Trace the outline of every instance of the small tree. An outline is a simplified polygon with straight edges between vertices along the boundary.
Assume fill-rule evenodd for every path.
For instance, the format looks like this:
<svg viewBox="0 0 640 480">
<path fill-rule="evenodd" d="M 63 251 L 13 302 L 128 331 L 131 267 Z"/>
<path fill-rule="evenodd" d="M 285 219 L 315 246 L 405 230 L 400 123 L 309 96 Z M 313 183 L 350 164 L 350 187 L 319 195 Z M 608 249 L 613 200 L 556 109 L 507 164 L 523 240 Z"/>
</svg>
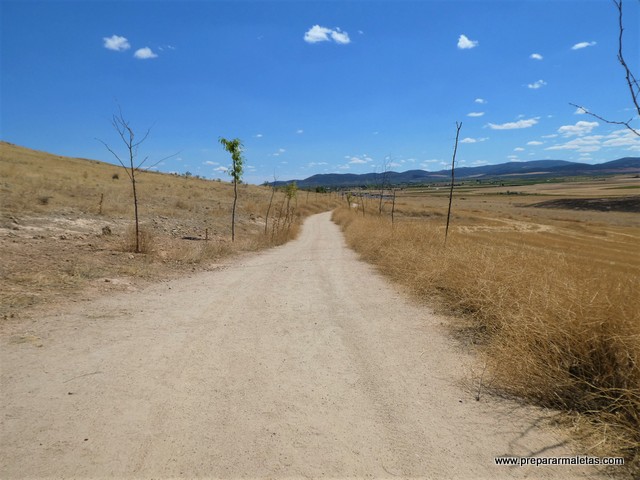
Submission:
<svg viewBox="0 0 640 480">
<path fill-rule="evenodd" d="M 382 164 L 381 181 L 379 186 L 380 188 L 379 206 L 378 208 L 380 216 L 382 213 L 383 207 L 384 191 L 387 186 L 388 182 L 389 171 L 390 171 L 389 163 L 386 158 Z"/>
<path fill-rule="evenodd" d="M 232 177 L 234 188 L 234 198 L 232 210 L 232 241 L 235 241 L 235 214 L 238 194 L 237 193 L 237 186 L 241 181 L 243 170 L 243 164 L 242 151 L 243 145 L 240 139 L 236 138 L 232 140 L 228 140 L 220 136 L 219 141 L 226 151 L 227 151 L 231 154 L 232 164 L 227 173 Z"/>
<path fill-rule="evenodd" d="M 452 201 L 455 177 L 454 176 L 455 165 L 455 161 L 458 145 L 459 133 L 462 126 L 462 122 L 456 122 L 456 128 L 457 128 L 454 148 L 452 160 L 451 173 L 451 185 L 450 189 L 448 209 L 447 216 L 445 234 L 445 245 L 447 239 L 449 226 Z"/>
<path fill-rule="evenodd" d="M 129 122 L 124 118 L 121 108 L 117 115 L 112 115 L 112 125 L 125 145 L 128 158 L 125 163 L 117 153 L 105 142 L 99 139 L 96 139 L 102 143 L 111 154 L 116 158 L 127 174 L 131 182 L 132 186 L 134 208 L 135 230 L 135 253 L 141 253 L 138 207 L 138 196 L 136 186 L 136 175 L 147 161 L 149 157 L 145 157 L 139 164 L 135 165 L 139 146 L 146 140 L 150 133 L 150 129 L 148 129 L 142 138 L 136 141 L 134 131 Z M 162 159 L 146 168 L 146 170 L 171 157 L 172 155 Z"/>
<path fill-rule="evenodd" d="M 286 213 L 285 222 L 288 222 L 289 228 L 293 218 L 293 214 L 290 209 L 290 203 L 292 199 L 296 199 L 297 203 L 297 194 L 298 188 L 296 182 L 290 182 L 285 187 L 285 196 L 287 201 L 286 206 Z"/>
<path fill-rule="evenodd" d="M 274 171 L 273 179 L 274 179 L 272 186 L 272 189 L 269 203 L 265 217 L 265 231 L 264 229 L 265 235 L 266 235 L 268 231 L 268 221 L 269 215 L 272 205 L 273 200 L 276 190 L 276 186 L 277 178 Z M 268 186 L 270 182 L 266 181 L 266 186 Z"/>
</svg>

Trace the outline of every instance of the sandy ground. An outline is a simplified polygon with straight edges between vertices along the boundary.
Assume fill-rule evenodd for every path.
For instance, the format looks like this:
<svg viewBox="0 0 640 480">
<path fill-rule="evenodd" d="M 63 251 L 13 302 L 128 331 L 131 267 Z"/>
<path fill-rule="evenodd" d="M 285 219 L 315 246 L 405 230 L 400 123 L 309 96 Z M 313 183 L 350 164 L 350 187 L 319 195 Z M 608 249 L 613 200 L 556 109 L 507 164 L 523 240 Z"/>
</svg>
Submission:
<svg viewBox="0 0 640 480">
<path fill-rule="evenodd" d="M 544 412 L 482 395 L 480 402 L 461 384 L 473 359 L 461 351 L 447 335 L 439 317 L 406 299 L 347 248 L 338 229 L 327 213 L 309 217 L 298 240 L 260 254 L 247 256 L 217 270 L 83 302 L 23 323 L 4 325 L 0 341 L 2 421 L 1 425 L 0 478 L 64 477 L 69 478 L 264 477 L 268 478 L 329 477 L 389 478 L 394 477 L 449 478 L 592 478 L 597 472 L 591 467 L 507 467 L 494 465 L 494 456 L 573 455 L 566 441 L 544 426 Z"/>
</svg>

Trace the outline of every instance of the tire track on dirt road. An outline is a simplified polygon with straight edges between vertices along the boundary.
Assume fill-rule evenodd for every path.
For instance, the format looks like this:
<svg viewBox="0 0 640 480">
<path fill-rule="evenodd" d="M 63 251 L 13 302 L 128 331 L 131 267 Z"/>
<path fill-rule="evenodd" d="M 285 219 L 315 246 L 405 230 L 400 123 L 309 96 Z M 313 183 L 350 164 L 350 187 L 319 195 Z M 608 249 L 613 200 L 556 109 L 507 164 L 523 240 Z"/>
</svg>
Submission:
<svg viewBox="0 0 640 480">
<path fill-rule="evenodd" d="M 535 426 L 544 415 L 540 411 L 485 397 L 479 403 L 459 386 L 471 357 L 460 351 L 444 332 L 439 318 L 404 297 L 347 248 L 339 230 L 327 213 L 307 218 L 300 237 L 289 244 L 231 262 L 226 268 L 153 285 L 140 291 L 99 298 L 40 318 L 23 327 L 41 339 L 41 347 L 13 341 L 18 333 L 7 327 L 0 338 L 2 374 L 2 409 L 0 475 L 4 478 L 71 477 L 167 478 L 172 477 L 283 477 L 562 478 L 591 478 L 597 473 L 589 467 L 495 467 L 494 456 L 540 454 L 547 456 L 571 454 L 564 440 Z"/>
</svg>

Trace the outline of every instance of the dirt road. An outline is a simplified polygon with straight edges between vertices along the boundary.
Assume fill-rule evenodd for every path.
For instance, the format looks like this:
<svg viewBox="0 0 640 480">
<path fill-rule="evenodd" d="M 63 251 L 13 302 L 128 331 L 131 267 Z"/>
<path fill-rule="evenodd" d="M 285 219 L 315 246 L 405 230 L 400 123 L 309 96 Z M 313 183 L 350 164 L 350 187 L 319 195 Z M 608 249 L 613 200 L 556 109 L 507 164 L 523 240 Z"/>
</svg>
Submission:
<svg viewBox="0 0 640 480">
<path fill-rule="evenodd" d="M 539 428 L 540 416 L 536 411 L 484 396 L 478 403 L 460 384 L 472 359 L 460 351 L 444 332 L 439 318 L 407 300 L 346 247 L 338 228 L 331 223 L 329 213 L 308 218 L 298 241 L 243 259 L 218 270 L 153 285 L 135 293 L 125 293 L 85 302 L 17 327 L 5 326 L 1 340 L 2 398 L 0 478 L 66 477 L 164 478 L 169 477 L 280 477 L 581 478 L 596 472 L 588 467 L 495 467 L 494 456 L 537 454 L 547 456 L 571 454 L 562 440 Z"/>
</svg>

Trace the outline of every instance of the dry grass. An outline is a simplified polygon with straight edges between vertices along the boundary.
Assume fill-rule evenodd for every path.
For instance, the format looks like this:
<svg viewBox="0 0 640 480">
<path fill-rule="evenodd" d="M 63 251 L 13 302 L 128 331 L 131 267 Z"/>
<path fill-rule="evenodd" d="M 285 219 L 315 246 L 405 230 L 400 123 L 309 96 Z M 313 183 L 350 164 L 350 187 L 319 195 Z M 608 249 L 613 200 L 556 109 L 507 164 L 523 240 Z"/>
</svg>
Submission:
<svg viewBox="0 0 640 480">
<path fill-rule="evenodd" d="M 587 448 L 589 454 L 623 454 L 637 473 L 640 466 L 640 302 L 640 261 L 637 250 L 639 229 L 634 214 L 560 211 L 551 212 L 518 206 L 501 198 L 469 197 L 466 201 L 456 200 L 449 239 L 444 248 L 444 199 L 423 196 L 398 198 L 399 219 L 392 228 L 389 218 L 379 218 L 373 210 L 365 216 L 343 207 L 334 213 L 334 218 L 344 229 L 349 244 L 384 273 L 405 286 L 417 296 L 437 304 L 442 311 L 454 314 L 457 334 L 478 345 L 487 364 L 490 383 L 502 392 L 578 415 L 576 422 L 591 425 Z"/>
<path fill-rule="evenodd" d="M 264 234 L 265 216 L 271 194 L 270 188 L 240 185 L 236 223 L 236 243 L 230 240 L 230 225 L 233 188 L 230 183 L 149 172 L 137 176 L 143 254 L 133 254 L 135 242 L 131 185 L 124 170 L 117 166 L 90 160 L 61 157 L 0 142 L 0 318 L 16 315 L 26 308 L 60 299 L 65 302 L 71 293 L 89 289 L 101 290 L 124 284 L 113 280 L 120 278 L 152 280 L 200 268 L 207 268 L 226 256 L 241 252 L 253 251 L 285 242 L 295 237 L 302 219 L 309 214 L 333 208 L 338 200 L 328 195 L 299 193 L 296 210 L 288 212 L 286 225 L 281 222 L 274 228 L 270 216 L 268 235 Z M 276 192 L 273 205 L 282 205 L 284 192 Z"/>
</svg>

